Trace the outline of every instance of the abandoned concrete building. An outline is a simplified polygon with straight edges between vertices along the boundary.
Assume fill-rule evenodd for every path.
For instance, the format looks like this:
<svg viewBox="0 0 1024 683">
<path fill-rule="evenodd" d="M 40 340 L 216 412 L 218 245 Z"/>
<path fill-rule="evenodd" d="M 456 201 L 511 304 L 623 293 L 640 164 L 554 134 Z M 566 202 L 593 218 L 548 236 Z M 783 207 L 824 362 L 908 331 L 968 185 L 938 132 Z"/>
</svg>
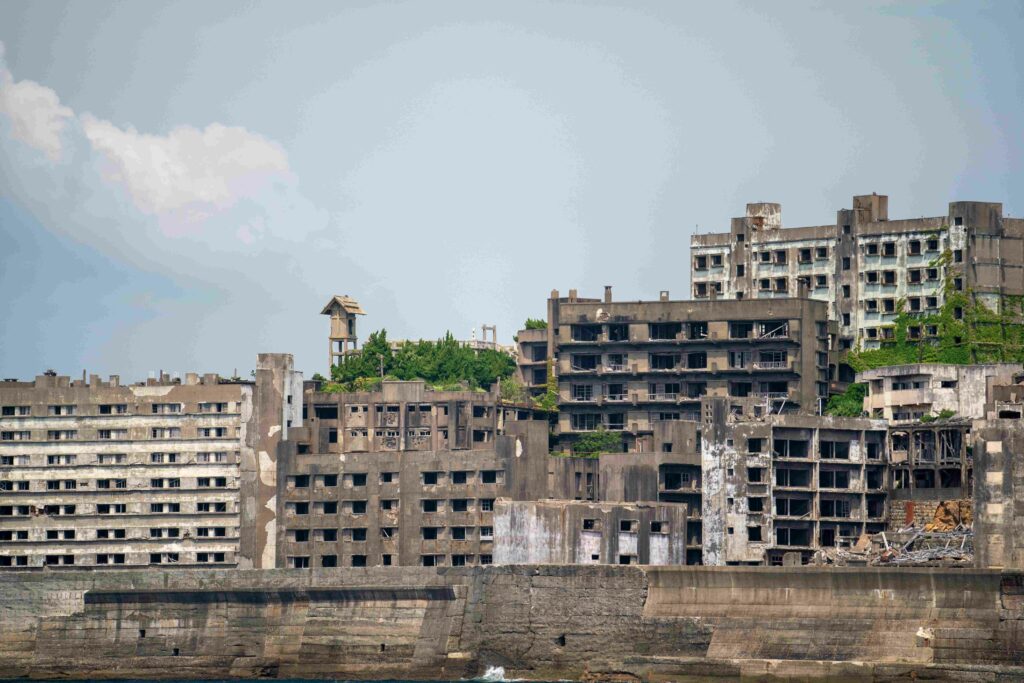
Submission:
<svg viewBox="0 0 1024 683">
<path fill-rule="evenodd" d="M 917 421 L 926 416 L 947 412 L 963 419 L 980 419 L 985 417 L 987 387 L 1011 383 L 1015 375 L 1024 369 L 1021 364 L 1000 364 L 978 365 L 923 364 L 887 366 L 858 373 L 856 381 L 867 384 L 868 393 L 864 400 L 864 409 L 870 416 L 885 419 L 895 423 Z"/>
<path fill-rule="evenodd" d="M 782 565 L 788 555 L 798 563 L 807 563 L 818 549 L 855 541 L 863 533 L 870 534 L 886 530 L 888 466 L 885 421 L 856 418 L 841 418 L 794 414 L 772 415 L 755 420 L 731 413 L 728 400 L 710 398 L 705 405 L 702 448 L 703 503 L 703 561 L 709 565 L 738 564 Z"/>
<path fill-rule="evenodd" d="M 796 296 L 801 285 L 806 286 L 813 298 L 828 302 L 828 317 L 839 324 L 839 349 L 877 348 L 882 340 L 891 338 L 900 300 L 905 300 L 908 312 L 936 313 L 945 301 L 945 287 L 968 292 L 993 311 L 1000 311 L 1004 295 L 1024 295 L 1024 219 L 1004 217 L 1000 203 L 951 202 L 945 216 L 889 221 L 887 196 L 874 194 L 853 197 L 853 208 L 838 211 L 835 224 L 806 227 L 783 228 L 779 203 L 748 203 L 745 216 L 732 219 L 730 232 L 692 236 L 691 286 L 695 299 L 719 298 L 771 300 Z M 911 338 L 927 339 L 938 334 L 934 326 L 912 326 L 907 330 Z"/>
<path fill-rule="evenodd" d="M 611 503 L 568 501 L 514 501 L 501 499 L 497 503 L 494 522 L 497 536 L 494 548 L 495 562 L 499 564 L 619 564 L 680 565 L 687 564 L 686 528 L 688 519 L 686 504 L 632 503 Z"/>
<path fill-rule="evenodd" d="M 314 567 L 396 565 L 457 566 L 493 563 L 494 501 L 500 497 L 531 499 L 548 497 L 547 419 L 533 420 L 519 409 L 501 407 L 495 393 L 430 391 L 423 382 L 384 382 L 379 392 L 330 394 L 310 391 L 305 394 L 305 422 L 280 449 L 282 478 L 278 519 L 279 567 Z"/>
<path fill-rule="evenodd" d="M 261 414 L 275 414 L 279 426 L 286 411 L 280 374 L 270 381 L 264 377 L 270 365 L 290 371 L 290 356 L 263 355 L 257 381 L 226 380 L 212 374 L 187 374 L 183 381 L 163 373 L 139 384 L 122 385 L 116 375 L 105 381 L 96 376 L 76 380 L 50 372 L 27 382 L 3 381 L 0 390 L 0 567 L 101 567 L 127 565 L 226 566 L 252 567 L 261 547 L 258 530 L 247 517 L 245 497 L 259 499 L 256 452 L 266 451 L 266 442 L 258 437 Z M 301 377 L 291 377 L 290 391 L 301 395 Z"/>
<path fill-rule="evenodd" d="M 1024 568 L 1024 518 L 1020 502 L 1024 494 L 1024 460 L 1019 456 L 1024 450 L 1024 426 L 1019 418 L 995 418 L 975 421 L 973 433 L 973 460 L 977 473 L 973 482 L 974 508 L 975 566 L 1001 569 Z"/>
<path fill-rule="evenodd" d="M 1011 380 L 989 384 L 987 394 L 985 418 L 991 419 L 1020 419 L 1024 414 L 1024 372 L 1014 374 Z"/>
<path fill-rule="evenodd" d="M 548 366 L 548 338 L 546 329 L 523 329 L 516 334 L 517 346 L 517 366 L 519 379 L 529 396 L 534 397 L 540 396 L 545 392 L 546 386 Z"/>
<path fill-rule="evenodd" d="M 879 368 L 857 374 L 857 381 L 867 384 L 868 393 L 864 400 L 864 409 L 870 416 L 887 419 L 891 477 L 891 521 L 893 526 L 909 525 L 929 516 L 939 501 L 971 498 L 974 485 L 972 428 L 975 422 L 991 415 L 996 395 L 1003 395 L 1023 368 L 1018 364 L 969 365 L 914 364 Z"/>
<path fill-rule="evenodd" d="M 623 449 L 636 453 L 663 448 L 653 441 L 658 423 L 699 419 L 701 397 L 710 396 L 759 399 L 758 412 L 818 412 L 827 397 L 835 366 L 831 359 L 833 329 L 827 319 L 827 304 L 807 298 L 770 301 L 672 301 L 664 291 L 658 301 L 614 302 L 608 287 L 603 300 L 578 298 L 575 289 L 562 299 L 555 290 L 548 302 L 548 330 L 534 331 L 526 343 L 534 351 L 521 357 L 521 374 L 532 379 L 530 387 L 542 386 L 540 356 L 553 359 L 558 385 L 559 421 L 557 429 L 562 446 L 569 449 L 580 434 L 596 430 L 623 431 Z M 546 333 L 547 350 L 542 354 L 537 332 Z"/>
</svg>

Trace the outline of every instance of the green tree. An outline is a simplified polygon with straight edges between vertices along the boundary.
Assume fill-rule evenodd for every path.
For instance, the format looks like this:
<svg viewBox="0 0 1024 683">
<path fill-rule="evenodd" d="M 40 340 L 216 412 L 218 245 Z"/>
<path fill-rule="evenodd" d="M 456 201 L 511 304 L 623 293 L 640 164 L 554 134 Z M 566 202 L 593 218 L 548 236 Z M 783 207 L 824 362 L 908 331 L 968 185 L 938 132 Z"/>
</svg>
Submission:
<svg viewBox="0 0 1024 683">
<path fill-rule="evenodd" d="M 510 354 L 491 349 L 477 351 L 458 342 L 449 331 L 441 340 L 433 341 L 403 342 L 394 349 L 387 339 L 386 330 L 381 330 L 370 335 L 360 352 L 343 357 L 332 369 L 332 388 L 342 391 L 365 390 L 370 380 L 379 383 L 382 372 L 386 378 L 405 380 L 421 379 L 433 386 L 463 386 L 473 389 L 489 389 L 492 384 L 513 374 L 516 368 L 515 360 Z M 358 380 L 361 388 L 355 387 Z"/>
<path fill-rule="evenodd" d="M 844 417 L 860 417 L 863 413 L 863 402 L 867 392 L 867 384 L 861 383 L 851 383 L 843 394 L 839 394 L 832 396 L 829 400 L 825 410 L 826 414 L 833 416 Z"/>
<path fill-rule="evenodd" d="M 574 444 L 573 450 L 576 455 L 596 455 L 602 453 L 617 453 L 622 451 L 623 436 L 621 431 L 608 431 L 602 427 L 595 431 L 584 433 Z"/>
<path fill-rule="evenodd" d="M 526 403 L 526 393 L 523 385 L 514 375 L 500 381 L 499 392 L 500 400 L 512 403 Z"/>
<path fill-rule="evenodd" d="M 524 324 L 524 329 L 530 330 L 547 329 L 547 323 L 544 319 L 539 319 L 527 318 Z"/>
</svg>

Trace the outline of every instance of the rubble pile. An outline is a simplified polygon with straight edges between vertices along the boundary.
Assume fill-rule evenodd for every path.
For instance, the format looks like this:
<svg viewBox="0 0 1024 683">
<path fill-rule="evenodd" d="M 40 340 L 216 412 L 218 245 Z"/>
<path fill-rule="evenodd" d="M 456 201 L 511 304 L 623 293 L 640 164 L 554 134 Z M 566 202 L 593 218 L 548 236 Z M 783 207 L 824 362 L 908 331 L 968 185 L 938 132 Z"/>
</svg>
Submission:
<svg viewBox="0 0 1024 683">
<path fill-rule="evenodd" d="M 937 507 L 932 520 L 920 528 L 912 525 L 892 533 L 883 532 L 870 537 L 863 533 L 856 542 L 846 547 L 827 548 L 820 550 L 815 558 L 815 564 L 824 564 L 862 566 L 941 566 L 958 567 L 973 566 L 974 558 L 972 501 L 968 500 L 942 501 Z"/>
</svg>

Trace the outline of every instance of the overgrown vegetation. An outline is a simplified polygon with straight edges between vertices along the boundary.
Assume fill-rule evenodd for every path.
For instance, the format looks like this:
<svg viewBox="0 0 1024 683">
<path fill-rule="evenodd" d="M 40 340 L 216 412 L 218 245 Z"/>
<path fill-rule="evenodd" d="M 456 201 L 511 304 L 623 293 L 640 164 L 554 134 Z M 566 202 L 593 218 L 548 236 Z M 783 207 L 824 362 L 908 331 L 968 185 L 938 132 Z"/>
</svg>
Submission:
<svg viewBox="0 0 1024 683">
<path fill-rule="evenodd" d="M 538 408 L 549 412 L 553 412 L 557 411 L 558 405 L 558 386 L 557 379 L 554 374 L 553 360 L 549 358 L 546 364 L 546 376 L 545 393 L 540 396 L 533 399 L 534 405 Z"/>
<path fill-rule="evenodd" d="M 609 431 L 601 428 L 595 431 L 585 433 L 575 442 L 573 450 L 575 455 L 590 456 L 595 456 L 601 453 L 617 453 L 622 451 L 623 436 L 621 431 Z"/>
<path fill-rule="evenodd" d="M 839 394 L 832 396 L 829 400 L 825 410 L 827 415 L 842 417 L 858 417 L 862 415 L 863 411 L 863 401 L 867 392 L 867 385 L 863 383 L 851 383 L 843 394 Z"/>
<path fill-rule="evenodd" d="M 956 415 L 955 411 L 948 409 L 942 409 L 937 415 L 927 414 L 921 416 L 920 421 L 922 423 L 928 423 L 950 419 Z"/>
<path fill-rule="evenodd" d="M 887 366 L 921 363 L 967 364 L 1001 362 L 1024 362 L 1024 297 L 1005 295 L 1000 297 L 999 311 L 993 311 L 975 297 L 971 289 L 956 286 L 957 278 L 963 278 L 962 269 L 955 264 L 952 251 L 947 248 L 940 256 L 929 263 L 928 267 L 941 269 L 943 302 L 936 311 L 908 312 L 906 298 L 897 300 L 895 320 L 885 328 L 892 330 L 892 339 L 880 339 L 879 349 L 856 349 L 849 354 L 848 363 L 856 373 Z M 862 404 L 867 388 L 865 384 L 851 384 L 844 394 L 833 396 L 826 407 L 827 414 L 838 416 L 860 416 L 863 411 Z M 944 411 L 937 416 L 931 415 L 923 417 L 922 422 L 953 417 Z"/>
<path fill-rule="evenodd" d="M 531 330 L 542 330 L 547 329 L 547 323 L 544 319 L 539 319 L 527 318 L 524 324 L 524 329 Z"/>
<path fill-rule="evenodd" d="M 912 363 L 968 364 L 998 362 L 1024 362 L 1024 297 L 1005 295 L 1001 297 L 998 311 L 993 311 L 975 297 L 970 289 L 955 287 L 956 279 L 963 277 L 961 269 L 955 267 L 951 250 L 947 250 L 928 266 L 945 269 L 942 286 L 944 301 L 940 308 L 931 313 L 906 311 L 906 299 L 897 301 L 895 321 L 889 326 L 893 331 L 892 339 L 882 339 L 878 349 L 856 350 L 850 353 L 848 363 L 857 372 L 880 367 Z M 910 328 L 917 328 L 917 336 L 911 336 Z"/>
<path fill-rule="evenodd" d="M 505 352 L 491 349 L 474 350 L 459 343 L 449 332 L 442 339 L 435 341 L 404 342 L 393 350 L 388 341 L 385 329 L 370 334 L 359 353 L 343 357 L 340 363 L 332 367 L 330 380 L 320 390 L 329 392 L 352 391 L 371 391 L 379 388 L 381 379 L 410 380 L 422 379 L 437 390 L 456 390 L 460 389 L 487 390 L 494 382 L 510 378 L 516 370 L 515 360 Z"/>
<path fill-rule="evenodd" d="M 499 389 L 499 397 L 501 401 L 513 403 L 526 403 L 527 399 L 525 388 L 515 375 L 500 380 Z"/>
</svg>

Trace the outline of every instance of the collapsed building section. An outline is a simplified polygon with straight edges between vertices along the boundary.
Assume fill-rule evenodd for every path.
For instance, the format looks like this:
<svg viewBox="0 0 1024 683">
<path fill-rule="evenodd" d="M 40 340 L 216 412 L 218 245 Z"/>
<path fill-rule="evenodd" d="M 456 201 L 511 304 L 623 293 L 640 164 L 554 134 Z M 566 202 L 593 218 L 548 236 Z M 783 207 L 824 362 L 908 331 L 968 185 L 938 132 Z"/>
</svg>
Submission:
<svg viewBox="0 0 1024 683">
<path fill-rule="evenodd" d="M 887 504 L 887 458 L 885 422 L 854 418 L 820 418 L 796 415 L 775 415 L 759 420 L 743 420 L 729 414 L 728 402 L 713 398 L 706 403 L 702 457 L 703 481 L 703 561 L 708 565 L 809 563 L 818 549 L 853 544 L 861 535 L 885 531 Z"/>
</svg>

